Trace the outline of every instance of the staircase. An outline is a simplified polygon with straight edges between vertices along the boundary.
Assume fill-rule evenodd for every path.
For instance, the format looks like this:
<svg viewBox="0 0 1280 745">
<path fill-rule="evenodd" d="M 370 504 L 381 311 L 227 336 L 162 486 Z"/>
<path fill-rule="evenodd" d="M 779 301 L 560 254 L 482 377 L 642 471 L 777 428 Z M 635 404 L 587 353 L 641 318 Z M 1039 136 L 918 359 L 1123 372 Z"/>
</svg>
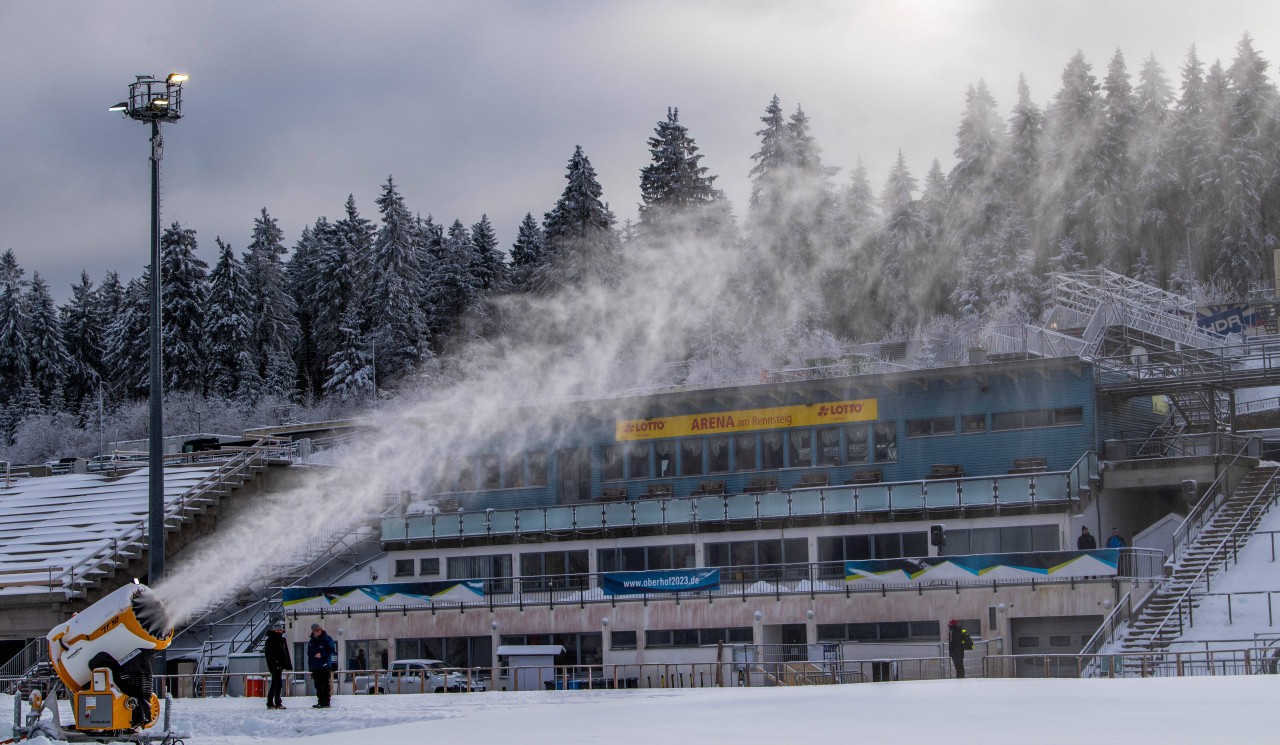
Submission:
<svg viewBox="0 0 1280 745">
<path fill-rule="evenodd" d="M 1183 634 L 1204 594 L 1210 591 L 1213 576 L 1233 560 L 1238 550 L 1250 537 L 1269 508 L 1275 503 L 1280 485 L 1276 467 L 1256 467 L 1217 508 L 1200 531 L 1177 551 L 1172 573 L 1144 604 L 1120 642 L 1119 652 L 1150 652 L 1162 650 Z M 1213 499 L 1211 492 L 1203 500 Z"/>
</svg>

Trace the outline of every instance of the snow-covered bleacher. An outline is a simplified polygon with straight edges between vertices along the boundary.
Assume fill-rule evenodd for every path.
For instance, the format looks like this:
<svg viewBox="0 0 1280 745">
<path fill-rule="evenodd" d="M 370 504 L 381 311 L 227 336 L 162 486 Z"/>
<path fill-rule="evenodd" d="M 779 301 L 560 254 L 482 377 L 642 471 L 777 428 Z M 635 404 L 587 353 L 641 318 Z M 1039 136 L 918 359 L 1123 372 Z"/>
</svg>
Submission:
<svg viewBox="0 0 1280 745">
<path fill-rule="evenodd" d="M 147 543 L 148 469 L 144 467 L 117 477 L 95 474 L 80 474 L 24 479 L 0 490 L 0 595 L 60 593 L 73 598 L 145 551 Z M 165 469 L 165 524 L 171 530 L 202 512 L 243 482 L 250 469 L 263 467 L 260 453 L 244 452 L 228 461 Z"/>
</svg>

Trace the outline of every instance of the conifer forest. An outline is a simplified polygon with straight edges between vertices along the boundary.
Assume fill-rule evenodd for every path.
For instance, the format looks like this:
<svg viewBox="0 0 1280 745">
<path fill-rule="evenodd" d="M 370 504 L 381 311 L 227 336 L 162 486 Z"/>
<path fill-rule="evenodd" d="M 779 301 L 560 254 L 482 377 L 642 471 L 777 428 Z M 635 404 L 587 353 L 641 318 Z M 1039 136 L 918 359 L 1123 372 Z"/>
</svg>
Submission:
<svg viewBox="0 0 1280 745">
<path fill-rule="evenodd" d="M 1048 274 L 1101 267 L 1203 302 L 1243 299 L 1254 285 L 1273 276 L 1271 252 L 1280 246 L 1280 102 L 1267 60 L 1246 34 L 1226 61 L 1203 60 L 1193 46 L 1175 71 L 1149 57 L 1133 63 L 1119 50 L 1103 63 L 1077 55 L 1064 63 L 1057 91 L 994 91 L 977 79 L 963 93 L 952 152 L 936 155 L 927 173 L 912 173 L 902 152 L 887 174 L 871 174 L 859 163 L 826 163 L 809 118 L 822 104 L 762 93 L 759 120 L 740 123 L 759 140 L 750 162 L 717 165 L 750 172 L 750 202 L 730 205 L 696 144 L 698 122 L 683 120 L 676 102 L 656 115 L 651 137 L 634 145 L 641 198 L 635 220 L 618 221 L 588 156 L 567 131 L 563 193 L 533 195 L 511 245 L 500 245 L 483 203 L 466 216 L 439 215 L 404 198 L 392 173 L 371 205 L 350 198 L 294 235 L 285 235 L 263 193 L 248 246 L 233 246 L 170 217 L 162 233 L 163 359 L 167 432 L 232 432 L 281 419 L 344 417 L 466 377 L 482 359 L 499 358 L 515 338 L 545 346 L 581 344 L 574 331 L 595 322 L 557 299 L 588 296 L 682 272 L 688 255 L 734 256 L 729 279 L 671 297 L 662 329 L 618 340 L 616 358 L 641 349 L 649 363 L 598 371 L 600 391 L 689 380 L 729 380 L 834 354 L 854 343 L 947 335 L 989 324 L 1033 322 L 1043 310 Z M 60 305 L 37 267 L 21 267 L 11 249 L 0 256 L 0 428 L 8 461 L 19 463 L 98 452 L 114 442 L 145 437 L 149 358 L 149 271 L 124 266 L 97 279 L 83 273 Z"/>
</svg>

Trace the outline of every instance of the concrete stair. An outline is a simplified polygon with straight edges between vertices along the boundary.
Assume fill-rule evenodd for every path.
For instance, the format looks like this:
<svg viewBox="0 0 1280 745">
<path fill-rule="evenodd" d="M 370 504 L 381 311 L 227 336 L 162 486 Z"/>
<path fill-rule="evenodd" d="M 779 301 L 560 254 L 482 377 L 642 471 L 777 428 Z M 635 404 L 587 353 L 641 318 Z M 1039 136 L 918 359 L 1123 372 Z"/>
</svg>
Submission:
<svg viewBox="0 0 1280 745">
<path fill-rule="evenodd" d="M 1209 580 L 1233 559 L 1236 553 L 1252 535 L 1271 505 L 1275 477 L 1279 469 L 1275 467 L 1258 467 L 1253 469 L 1222 504 L 1206 526 L 1183 551 L 1173 570 L 1131 623 L 1121 642 L 1119 652 L 1152 652 L 1162 650 L 1183 634 L 1186 620 L 1208 590 Z"/>
</svg>

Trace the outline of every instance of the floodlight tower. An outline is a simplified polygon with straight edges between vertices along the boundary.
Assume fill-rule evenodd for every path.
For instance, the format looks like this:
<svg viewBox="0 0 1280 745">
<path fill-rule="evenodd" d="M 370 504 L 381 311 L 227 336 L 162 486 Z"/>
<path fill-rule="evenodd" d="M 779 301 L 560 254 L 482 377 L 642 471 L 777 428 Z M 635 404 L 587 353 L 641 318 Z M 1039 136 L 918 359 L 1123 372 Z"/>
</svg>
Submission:
<svg viewBox="0 0 1280 745">
<path fill-rule="evenodd" d="M 122 112 L 124 116 L 151 126 L 151 200 L 150 341 L 148 528 L 148 584 L 153 586 L 159 583 L 164 573 L 164 472 L 163 449 L 162 346 L 162 311 L 159 189 L 160 162 L 163 155 L 162 122 L 176 122 L 181 118 L 182 88 L 189 75 L 173 72 L 162 80 L 149 75 L 139 75 L 129 86 L 129 98 L 108 110 Z M 163 668 L 163 659 L 158 659 L 158 666 Z"/>
</svg>

